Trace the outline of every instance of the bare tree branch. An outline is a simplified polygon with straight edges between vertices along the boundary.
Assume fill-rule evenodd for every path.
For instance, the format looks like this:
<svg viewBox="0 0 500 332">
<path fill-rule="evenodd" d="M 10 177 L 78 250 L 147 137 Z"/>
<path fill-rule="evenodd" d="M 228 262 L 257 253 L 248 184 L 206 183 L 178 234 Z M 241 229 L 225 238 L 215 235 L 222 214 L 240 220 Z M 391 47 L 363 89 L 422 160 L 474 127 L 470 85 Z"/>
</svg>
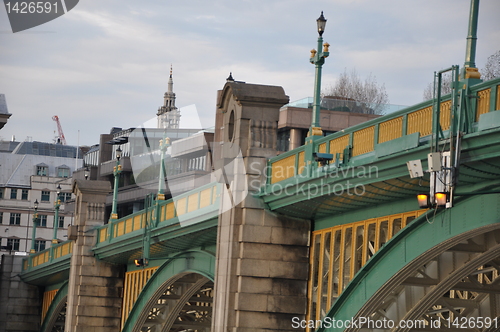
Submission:
<svg viewBox="0 0 500 332">
<path fill-rule="evenodd" d="M 355 68 L 348 73 L 346 69 L 340 76 L 335 84 L 327 88 L 323 93 L 324 98 L 350 101 L 349 105 L 344 107 L 343 110 L 360 113 L 373 114 L 383 114 L 386 106 L 390 102 L 384 84 L 380 85 L 376 82 L 376 77 L 371 74 L 363 81 L 361 79 L 358 75 Z"/>
</svg>

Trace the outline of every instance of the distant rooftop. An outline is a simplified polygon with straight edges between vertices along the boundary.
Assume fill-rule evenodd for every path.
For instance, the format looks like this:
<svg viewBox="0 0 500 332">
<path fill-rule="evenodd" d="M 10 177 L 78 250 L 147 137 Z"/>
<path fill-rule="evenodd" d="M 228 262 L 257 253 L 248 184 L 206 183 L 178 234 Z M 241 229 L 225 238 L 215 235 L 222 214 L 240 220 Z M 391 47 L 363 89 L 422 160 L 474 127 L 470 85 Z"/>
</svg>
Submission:
<svg viewBox="0 0 500 332">
<path fill-rule="evenodd" d="M 71 146 L 58 144 L 39 142 L 36 141 L 30 142 L 25 141 L 18 144 L 12 152 L 14 154 L 20 154 L 37 155 L 57 157 L 71 158 L 75 158 L 78 150 L 78 158 L 81 159 L 82 157 L 81 151 L 75 146 Z"/>
<path fill-rule="evenodd" d="M 321 98 L 320 105 L 321 109 L 324 109 L 334 111 L 338 111 L 358 113 L 379 114 L 383 115 L 391 113 L 405 108 L 408 106 L 388 104 L 384 104 L 376 106 L 368 104 L 365 104 L 352 100 L 329 98 Z M 306 97 L 289 103 L 283 106 L 282 109 L 287 107 L 308 108 L 312 108 L 313 104 L 313 97 Z"/>
</svg>

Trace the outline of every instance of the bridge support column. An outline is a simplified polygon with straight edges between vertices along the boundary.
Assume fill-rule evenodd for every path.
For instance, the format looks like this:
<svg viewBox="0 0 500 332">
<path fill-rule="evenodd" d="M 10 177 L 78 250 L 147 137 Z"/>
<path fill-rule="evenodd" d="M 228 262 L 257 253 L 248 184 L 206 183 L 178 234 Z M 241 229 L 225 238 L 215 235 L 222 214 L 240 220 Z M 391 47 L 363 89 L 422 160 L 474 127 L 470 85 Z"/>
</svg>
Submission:
<svg viewBox="0 0 500 332">
<path fill-rule="evenodd" d="M 101 181 L 74 180 L 73 191 L 76 196 L 75 224 L 77 228 L 77 238 L 74 244 L 70 270 L 67 312 L 65 331 L 74 332 L 107 332 L 116 331 L 120 324 L 122 298 L 121 297 L 123 285 L 123 273 L 122 268 L 97 260 L 93 255 L 91 249 L 95 244 L 96 233 L 93 228 L 104 225 L 105 197 L 111 190 L 109 182 Z"/>
<path fill-rule="evenodd" d="M 306 295 L 308 271 L 308 252 L 310 225 L 308 221 L 294 220 L 274 215 L 266 211 L 262 200 L 252 196 L 265 180 L 266 174 L 267 158 L 276 155 L 277 124 L 280 107 L 289 100 L 282 88 L 233 82 L 229 82 L 219 94 L 216 141 L 222 141 L 221 151 L 215 151 L 214 163 L 224 161 L 228 193 L 224 196 L 219 221 L 213 321 L 211 331 L 238 332 L 263 331 L 299 331 L 292 328 L 292 318 L 304 319 L 306 307 Z M 238 164 L 244 164 L 244 169 L 241 174 Z M 235 147 L 239 148 L 241 155 L 236 151 Z"/>
</svg>

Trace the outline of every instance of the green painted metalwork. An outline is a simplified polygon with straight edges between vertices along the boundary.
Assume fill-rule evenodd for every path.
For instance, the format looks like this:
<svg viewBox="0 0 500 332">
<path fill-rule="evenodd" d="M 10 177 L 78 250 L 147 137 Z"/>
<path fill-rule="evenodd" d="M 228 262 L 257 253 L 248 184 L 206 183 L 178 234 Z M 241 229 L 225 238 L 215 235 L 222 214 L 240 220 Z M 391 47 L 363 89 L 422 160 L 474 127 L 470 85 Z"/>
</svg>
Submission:
<svg viewBox="0 0 500 332">
<path fill-rule="evenodd" d="M 27 283 L 39 285 L 49 285 L 66 280 L 69 276 L 69 272 L 71 256 L 71 249 L 72 241 L 67 241 L 54 245 L 49 248 L 23 259 L 23 270 L 20 277 Z"/>
<path fill-rule="evenodd" d="M 41 325 L 40 332 L 51 332 L 59 313 L 66 303 L 67 299 L 68 291 L 68 280 L 62 284 L 52 302 L 47 312 L 44 320 Z"/>
<path fill-rule="evenodd" d="M 93 250 L 98 258 L 115 263 L 126 264 L 132 260 L 144 257 L 143 249 L 149 237 L 149 258 L 164 257 L 175 252 L 216 243 L 217 225 L 222 187 L 217 183 L 212 183 L 164 201 L 158 200 L 152 207 L 129 216 L 113 221 L 106 225 L 96 229 L 98 241 Z M 197 207 L 199 207 L 203 192 L 211 194 L 207 197 L 210 201 L 199 208 L 189 211 L 189 199 L 193 199 L 198 194 L 198 200 Z M 166 218 L 160 214 L 168 207 L 177 208 L 170 218 Z M 141 218 L 141 227 L 137 229 L 133 228 L 135 218 Z M 114 233 L 114 228 L 119 226 L 120 233 Z M 158 222 L 150 222 L 146 220 L 154 221 Z M 125 231 L 130 228 L 130 232 Z M 144 232 L 149 232 L 149 236 Z"/>
<path fill-rule="evenodd" d="M 167 283 L 172 278 L 181 274 L 192 273 L 197 273 L 204 276 L 213 281 L 215 273 L 215 255 L 212 253 L 201 251 L 187 251 L 179 254 L 166 261 L 153 275 L 148 281 L 141 292 L 130 313 L 122 329 L 122 332 L 129 332 L 134 331 L 134 328 L 149 301 L 163 284 Z"/>
<path fill-rule="evenodd" d="M 473 68 L 476 67 L 475 62 L 476 47 L 477 33 L 478 17 L 479 7 L 479 0 L 471 0 L 471 4 L 469 21 L 467 41 L 464 68 L 469 67 Z"/>
<path fill-rule="evenodd" d="M 493 228 L 500 228 L 500 194 L 467 197 L 457 202 L 453 208 L 440 210 L 436 213 L 432 210 L 415 220 L 384 245 L 360 270 L 331 308 L 327 316 L 339 320 L 351 320 L 370 297 L 405 266 L 434 247 L 448 243 L 452 246 L 454 238 L 479 228 L 484 228 L 489 230 Z M 317 331 L 340 331 L 344 329 L 321 328 Z M 488 187 L 500 186 L 499 180 L 493 184 L 489 183 Z M 487 189 L 476 186 L 473 190 Z"/>
</svg>

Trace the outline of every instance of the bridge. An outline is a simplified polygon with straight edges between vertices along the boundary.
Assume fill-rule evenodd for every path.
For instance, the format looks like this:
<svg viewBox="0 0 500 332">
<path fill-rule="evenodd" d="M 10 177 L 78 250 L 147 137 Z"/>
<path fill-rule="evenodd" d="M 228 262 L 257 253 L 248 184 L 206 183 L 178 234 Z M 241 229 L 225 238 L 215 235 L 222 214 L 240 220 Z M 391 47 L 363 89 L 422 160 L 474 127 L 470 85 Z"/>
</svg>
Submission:
<svg viewBox="0 0 500 332">
<path fill-rule="evenodd" d="M 68 241 L 31 255 L 23 261 L 22 280 L 43 290 L 40 331 L 304 331 L 429 331 L 438 328 L 453 331 L 495 331 L 500 323 L 500 78 L 483 82 L 474 67 L 453 67 L 444 70 L 453 72 L 452 93 L 434 99 L 326 136 L 311 136 L 303 146 L 278 155 L 276 148 L 276 126 L 280 107 L 289 101 L 281 87 L 250 84 L 228 81 L 218 95 L 215 140 L 218 144 L 211 151 L 214 168 L 212 182 L 166 200 L 160 195 L 146 199 L 146 209 L 119 219 L 105 220 L 105 197 L 111 190 L 109 182 L 76 180 L 72 188 L 76 196 L 75 231 Z"/>
<path fill-rule="evenodd" d="M 312 226 L 307 287 L 307 311 L 304 321 L 308 330 L 329 330 L 326 317 L 342 320 L 369 318 L 376 322 L 418 320 L 451 328 L 454 321 L 472 317 L 499 317 L 497 304 L 499 263 L 500 170 L 500 79 L 473 85 L 467 93 L 470 101 L 456 106 L 450 94 L 441 100 L 440 131 L 433 134 L 433 102 L 429 101 L 316 140 L 311 146 L 304 146 L 269 159 L 264 184 L 253 194 L 265 203 L 265 208 L 277 214 L 310 221 Z M 120 310 L 120 331 L 145 331 L 210 330 L 212 317 L 219 217 L 225 185 L 218 183 L 211 183 L 168 200 L 156 200 L 145 210 L 91 229 L 96 239 L 91 251 L 97 260 L 124 267 L 122 304 Z M 55 331 L 64 314 L 74 241 L 67 241 L 30 256 L 24 262 L 23 281 L 44 287 L 42 331 Z M 427 156 L 433 144 L 433 135 L 437 136 L 437 151 L 449 151 L 458 137 L 460 141 L 460 160 L 455 175 L 458 179 L 451 208 L 419 208 L 415 196 L 430 189 L 431 173 L 411 179 L 407 166 L 409 160 L 422 160 L 424 168 L 428 167 Z M 134 261 L 143 257 L 145 245 L 149 247 L 148 266 L 136 267 Z M 306 155 L 311 152 L 333 155 L 326 163 Z M 348 331 L 362 329 L 349 326 Z"/>
</svg>

